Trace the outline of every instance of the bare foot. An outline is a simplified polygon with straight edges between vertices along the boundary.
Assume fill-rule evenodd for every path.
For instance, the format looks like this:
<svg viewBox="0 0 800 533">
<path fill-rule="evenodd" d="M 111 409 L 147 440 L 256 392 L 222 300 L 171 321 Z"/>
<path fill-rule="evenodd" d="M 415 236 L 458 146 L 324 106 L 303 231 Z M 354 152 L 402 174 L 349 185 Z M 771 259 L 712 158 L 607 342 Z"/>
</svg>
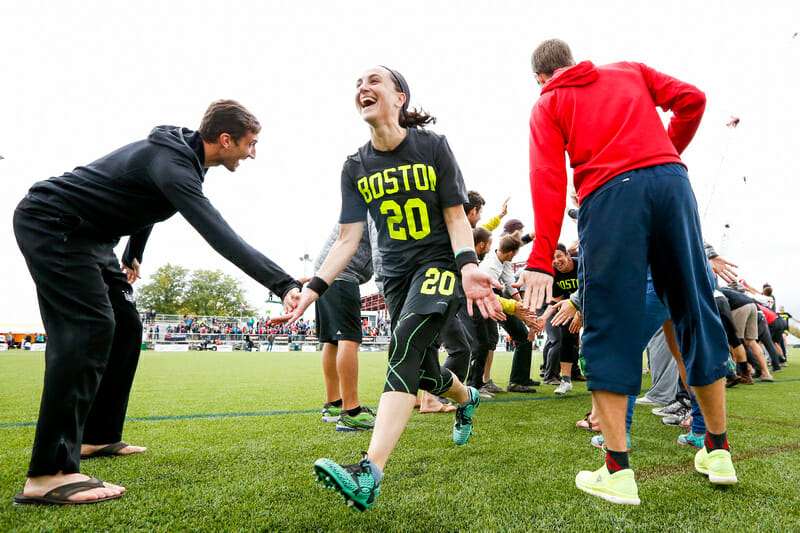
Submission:
<svg viewBox="0 0 800 533">
<path fill-rule="evenodd" d="M 446 405 L 441 403 L 433 394 L 423 391 L 421 395 L 420 413 L 427 413 L 450 412 L 456 410 L 456 406 L 449 404 Z"/>
<path fill-rule="evenodd" d="M 25 486 L 23 490 L 23 494 L 28 497 L 42 497 L 50 491 L 65 484 L 89 480 L 89 476 L 80 473 L 66 474 L 59 472 L 58 474 L 49 476 L 40 476 L 27 479 Z M 89 489 L 71 495 L 68 499 L 76 502 L 93 500 L 117 496 L 125 492 L 125 488 L 123 487 L 104 482 L 104 486 L 99 488 Z"/>
<path fill-rule="evenodd" d="M 82 456 L 90 455 L 99 450 L 114 443 L 107 444 L 101 444 L 97 445 L 89 444 L 81 444 L 81 453 Z M 116 455 L 128 455 L 145 452 L 147 448 L 139 446 L 129 445 L 115 452 Z"/>
</svg>

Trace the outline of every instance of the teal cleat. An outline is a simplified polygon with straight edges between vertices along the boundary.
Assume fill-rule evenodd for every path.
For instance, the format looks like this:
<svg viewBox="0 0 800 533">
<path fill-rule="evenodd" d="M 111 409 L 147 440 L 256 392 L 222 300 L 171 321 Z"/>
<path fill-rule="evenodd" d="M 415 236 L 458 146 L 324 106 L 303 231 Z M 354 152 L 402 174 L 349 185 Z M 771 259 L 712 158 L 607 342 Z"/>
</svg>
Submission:
<svg viewBox="0 0 800 533">
<path fill-rule="evenodd" d="M 322 482 L 326 488 L 335 490 L 341 494 L 348 506 L 352 507 L 359 511 L 364 511 L 373 505 L 379 492 L 380 481 L 376 481 L 371 469 L 369 459 L 365 457 L 358 463 L 350 465 L 340 465 L 328 459 L 322 458 L 317 460 L 314 465 L 317 482 Z"/>
<path fill-rule="evenodd" d="M 693 447 L 699 449 L 704 447 L 705 433 L 697 434 L 690 430 L 687 434 L 682 434 L 678 437 L 677 442 L 680 445 Z"/>
<path fill-rule="evenodd" d="M 478 390 L 472 387 L 467 387 L 471 399 L 464 403 L 459 405 L 456 411 L 456 417 L 453 429 L 453 440 L 456 445 L 462 445 L 467 442 L 471 434 L 473 425 L 472 420 L 473 413 L 480 402 L 480 396 Z"/>
</svg>

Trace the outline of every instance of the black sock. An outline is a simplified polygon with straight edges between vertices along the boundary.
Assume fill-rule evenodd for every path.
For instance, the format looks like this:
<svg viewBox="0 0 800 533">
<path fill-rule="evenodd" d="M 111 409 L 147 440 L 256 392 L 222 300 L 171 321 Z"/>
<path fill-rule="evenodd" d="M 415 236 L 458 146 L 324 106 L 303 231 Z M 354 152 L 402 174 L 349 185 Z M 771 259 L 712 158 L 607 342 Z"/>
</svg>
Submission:
<svg viewBox="0 0 800 533">
<path fill-rule="evenodd" d="M 355 416 L 361 413 L 362 409 L 360 405 L 352 409 L 346 410 L 345 411 L 349 417 L 350 416 Z"/>
<path fill-rule="evenodd" d="M 628 451 L 619 452 L 608 449 L 606 451 L 606 465 L 608 469 L 612 474 L 618 471 L 630 468 L 628 455 Z"/>
<path fill-rule="evenodd" d="M 564 375 L 561 377 L 561 381 L 567 382 L 571 382 L 571 377 L 566 375 Z"/>
<path fill-rule="evenodd" d="M 739 371 L 740 376 L 748 376 L 749 374 L 747 361 L 743 362 L 736 363 Z"/>
<path fill-rule="evenodd" d="M 726 431 L 721 434 L 713 434 L 707 431 L 706 433 L 705 446 L 708 452 L 718 449 L 722 449 L 729 450 L 729 447 L 727 439 L 727 435 Z"/>
<path fill-rule="evenodd" d="M 340 398 L 341 399 L 332 402 L 328 402 L 326 405 L 326 407 L 342 407 L 343 403 L 342 399 Z"/>
</svg>

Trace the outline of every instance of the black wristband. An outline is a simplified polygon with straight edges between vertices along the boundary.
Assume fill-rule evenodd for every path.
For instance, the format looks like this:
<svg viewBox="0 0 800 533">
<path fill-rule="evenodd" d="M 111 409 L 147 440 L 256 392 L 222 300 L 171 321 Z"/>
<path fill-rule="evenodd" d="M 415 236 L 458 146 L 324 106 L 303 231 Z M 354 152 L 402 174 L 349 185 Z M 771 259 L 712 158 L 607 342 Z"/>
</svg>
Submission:
<svg viewBox="0 0 800 533">
<path fill-rule="evenodd" d="M 318 276 L 314 276 L 308 283 L 307 287 L 317 293 L 321 297 L 328 288 L 329 287 L 328 283 Z"/>
<path fill-rule="evenodd" d="M 473 263 L 477 265 L 479 263 L 477 255 L 474 250 L 468 250 L 463 252 L 462 252 L 455 257 L 456 263 L 459 271 L 467 264 Z"/>
</svg>

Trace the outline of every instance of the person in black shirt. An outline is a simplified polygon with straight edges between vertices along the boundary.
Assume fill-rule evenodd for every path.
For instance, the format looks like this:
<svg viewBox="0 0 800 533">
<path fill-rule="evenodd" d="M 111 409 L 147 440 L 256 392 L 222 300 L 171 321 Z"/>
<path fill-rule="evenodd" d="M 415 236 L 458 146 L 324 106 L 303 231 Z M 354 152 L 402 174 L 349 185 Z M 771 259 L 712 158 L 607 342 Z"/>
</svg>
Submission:
<svg viewBox="0 0 800 533">
<path fill-rule="evenodd" d="M 377 225 L 379 250 L 383 261 L 384 293 L 391 317 L 392 339 L 389 348 L 389 367 L 367 456 L 357 464 L 343 466 L 324 458 L 314 463 L 318 479 L 339 491 L 361 511 L 373 505 L 387 459 L 397 443 L 411 415 L 418 388 L 458 401 L 453 437 L 456 444 L 465 444 L 472 430 L 472 414 L 479 401 L 478 390 L 465 387 L 451 371 L 441 369 L 438 358 L 439 332 L 458 309 L 464 294 L 471 315 L 473 302 L 484 317 L 500 312 L 500 305 L 491 288 L 498 285 L 489 275 L 479 272 L 470 226 L 462 206 L 467 197 L 461 173 L 445 137 L 419 129 L 434 120 L 431 116 L 408 108 L 410 90 L 400 73 L 380 66 L 369 69 L 357 80 L 356 108 L 370 128 L 370 140 L 345 162 L 341 180 L 342 202 L 339 237 L 325 261 L 302 294 L 290 320 L 297 320 L 308 305 L 317 299 L 349 261 L 356 249 L 368 211 Z"/>
<path fill-rule="evenodd" d="M 553 326 L 551 313 L 547 313 L 547 320 L 545 325 L 548 341 L 543 353 L 546 353 L 545 362 L 545 384 L 558 384 L 555 394 L 564 394 L 571 391 L 573 387 L 572 380 L 573 368 L 578 361 L 579 343 L 578 334 L 570 332 L 569 325 Z M 569 299 L 570 295 L 578 289 L 578 270 L 576 262 L 569 254 L 564 244 L 559 243 L 554 254 L 553 263 L 555 275 L 553 285 L 553 302 Z M 560 371 L 561 377 L 558 377 Z"/>
<path fill-rule="evenodd" d="M 87 165 L 33 185 L 14 213 L 14 233 L 36 285 L 42 319 L 48 336 L 44 388 L 27 481 L 23 492 L 14 496 L 17 504 L 52 504 L 91 503 L 121 497 L 125 489 L 80 474 L 80 459 L 105 455 L 123 455 L 145 451 L 121 441 L 127 403 L 139 357 L 142 329 L 131 286 L 139 276 L 145 243 L 154 225 L 178 212 L 222 255 L 283 299 L 289 310 L 294 306 L 300 284 L 269 259 L 240 239 L 203 194 L 202 186 L 208 167 L 221 165 L 233 172 L 242 160 L 255 157 L 255 145 L 261 128 L 256 118 L 236 101 L 222 100 L 210 104 L 197 131 L 171 126 L 156 126 L 147 139 L 129 144 Z M 112 250 L 121 237 L 130 236 L 120 265 Z"/>
</svg>

